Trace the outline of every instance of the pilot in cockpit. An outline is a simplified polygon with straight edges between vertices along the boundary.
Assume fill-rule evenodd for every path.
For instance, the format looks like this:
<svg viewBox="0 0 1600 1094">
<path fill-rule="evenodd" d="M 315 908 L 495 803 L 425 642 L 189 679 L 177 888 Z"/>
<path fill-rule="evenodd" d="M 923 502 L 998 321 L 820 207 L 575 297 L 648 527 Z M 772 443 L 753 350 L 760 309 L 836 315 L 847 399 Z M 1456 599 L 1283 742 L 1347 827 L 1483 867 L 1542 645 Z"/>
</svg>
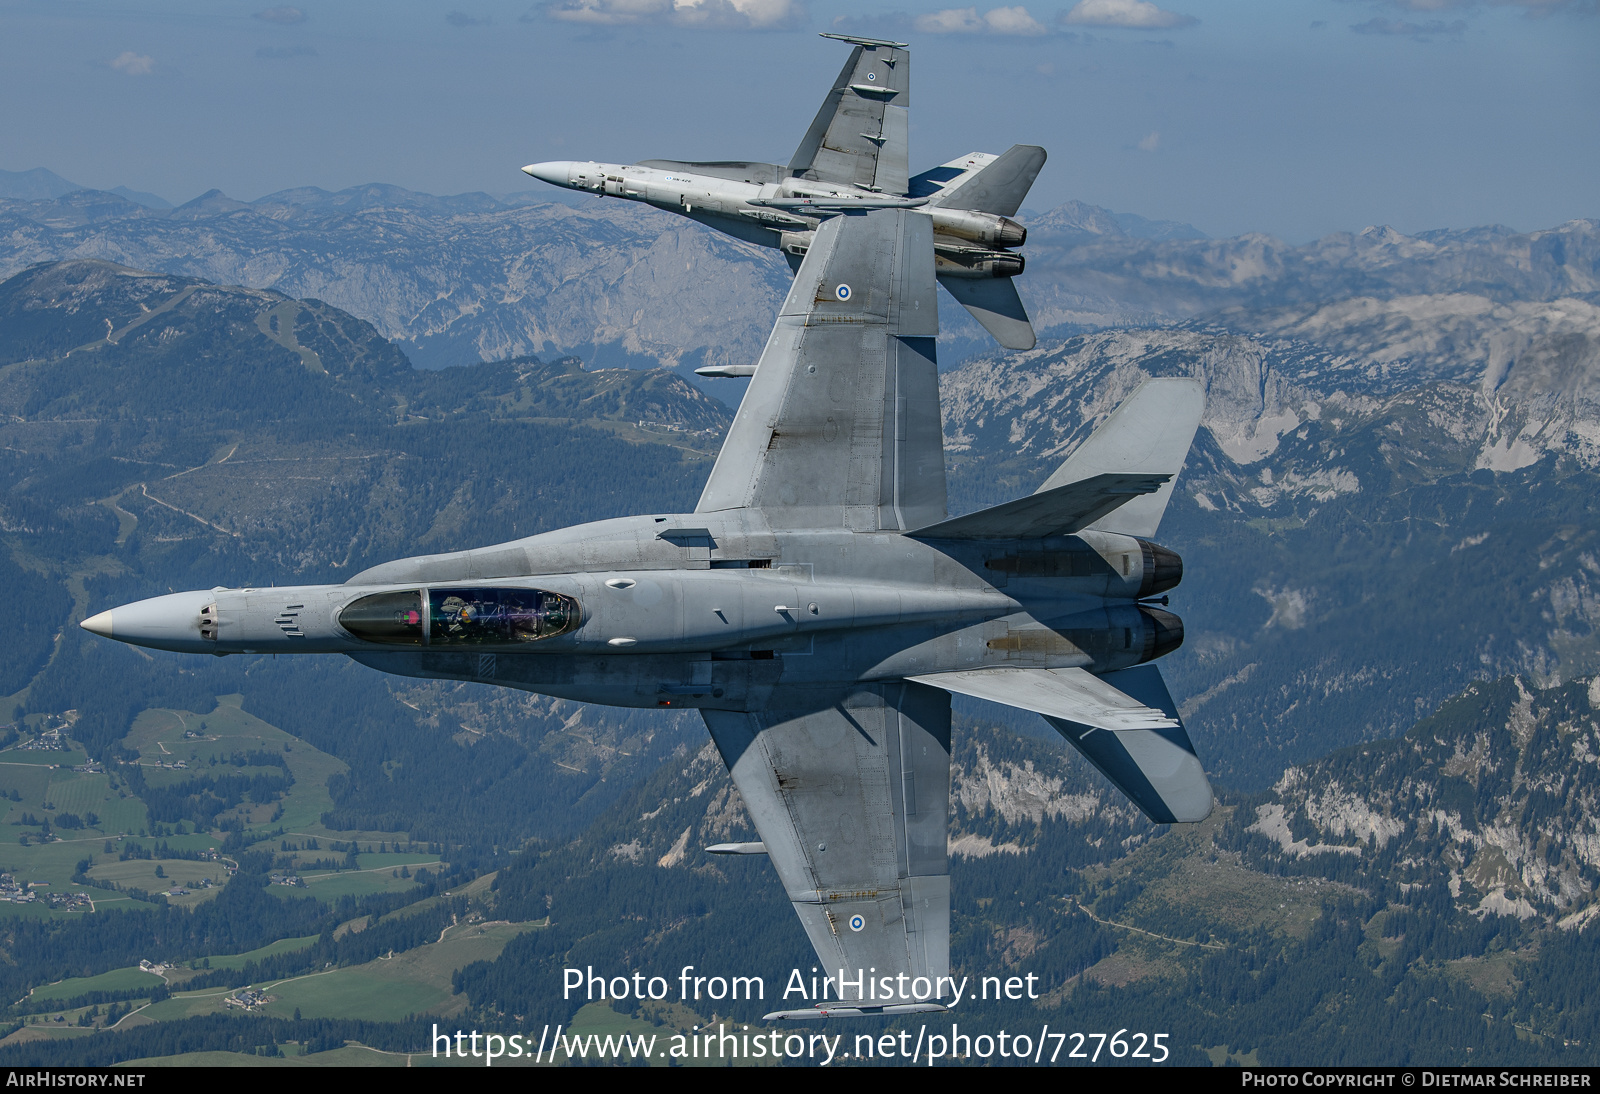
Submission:
<svg viewBox="0 0 1600 1094">
<path fill-rule="evenodd" d="M 438 616 L 439 622 L 443 623 L 445 633 L 449 638 L 463 639 L 468 637 L 474 621 L 479 613 L 477 605 L 458 596 L 449 596 L 440 607 Z"/>
</svg>

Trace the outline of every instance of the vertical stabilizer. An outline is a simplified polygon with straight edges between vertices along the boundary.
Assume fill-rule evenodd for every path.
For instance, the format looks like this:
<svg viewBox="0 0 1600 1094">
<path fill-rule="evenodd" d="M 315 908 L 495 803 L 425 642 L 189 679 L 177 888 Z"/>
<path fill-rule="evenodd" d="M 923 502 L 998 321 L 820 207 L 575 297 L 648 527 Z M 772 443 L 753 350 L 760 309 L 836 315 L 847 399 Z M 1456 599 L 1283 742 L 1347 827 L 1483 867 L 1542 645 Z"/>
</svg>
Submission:
<svg viewBox="0 0 1600 1094">
<path fill-rule="evenodd" d="M 1008 217 L 1015 214 L 1038 176 L 1047 158 L 1044 148 L 1031 145 L 1015 145 L 1002 155 L 952 181 L 931 198 L 930 207 Z M 1011 350 L 1030 350 L 1036 345 L 1036 336 L 1027 313 L 1010 277 L 974 278 L 943 276 L 939 281 L 1004 348 Z"/>
<path fill-rule="evenodd" d="M 1187 378 L 1154 378 L 1145 380 L 1082 445 L 1038 489 L 1044 491 L 1108 473 L 1163 474 L 1173 477 L 1157 491 L 1128 501 L 1089 527 L 1099 530 L 1146 537 L 1155 535 L 1204 412 L 1204 389 L 1200 381 Z"/>
<path fill-rule="evenodd" d="M 945 193 L 934 198 L 932 204 L 943 208 L 984 212 L 1009 217 L 1015 214 L 1043 168 L 1047 155 L 1043 147 L 1030 145 L 1015 145 L 992 162 L 969 175 Z"/>
<path fill-rule="evenodd" d="M 1174 725 L 1115 732 L 1099 729 L 1071 719 L 1047 716 L 1047 721 L 1100 770 L 1155 823 L 1193 823 L 1208 817 L 1215 803 L 1212 790 L 1157 665 L 1148 664 L 1105 674 L 1098 679 L 1134 700 L 1166 714 Z"/>
<path fill-rule="evenodd" d="M 1034 348 L 1037 338 L 1012 278 L 979 279 L 952 277 L 942 277 L 939 283 L 1007 350 L 1028 350 Z"/>
</svg>

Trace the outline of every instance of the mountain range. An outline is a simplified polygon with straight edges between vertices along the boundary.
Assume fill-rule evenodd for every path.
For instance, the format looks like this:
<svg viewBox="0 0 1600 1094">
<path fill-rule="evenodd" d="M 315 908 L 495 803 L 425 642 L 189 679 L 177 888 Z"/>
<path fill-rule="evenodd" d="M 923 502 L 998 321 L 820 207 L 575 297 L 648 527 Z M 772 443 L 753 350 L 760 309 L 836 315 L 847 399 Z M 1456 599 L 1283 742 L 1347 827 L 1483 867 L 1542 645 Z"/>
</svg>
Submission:
<svg viewBox="0 0 1600 1094">
<path fill-rule="evenodd" d="M 1600 303 L 1594 290 L 1596 221 L 1526 235 L 1491 229 L 1403 238 L 1382 229 L 1295 248 L 1258 239 L 1143 238 L 1100 210 L 1066 207 L 1033 220 L 1024 290 L 1056 322 L 1034 351 L 954 361 L 941 386 L 953 513 L 1028 493 L 1147 375 L 1195 375 L 1207 385 L 1207 416 L 1159 537 L 1187 563 L 1170 608 L 1186 620 L 1186 644 L 1161 663 L 1223 800 L 1212 820 L 1191 829 L 1153 827 L 1039 723 L 974 703 L 958 706 L 953 798 L 954 957 L 961 968 L 1041 971 L 1052 986 L 1046 1014 L 1182 1031 L 1184 1062 L 1443 1061 L 1591 1060 L 1599 1017 L 1591 994 L 1600 812 L 1592 791 L 1597 703 Z M 699 721 L 671 712 L 623 713 L 465 685 L 389 680 L 340 661 L 152 658 L 80 635 L 71 620 L 146 592 L 246 581 L 329 580 L 399 554 L 474 546 L 607 515 L 691 508 L 729 418 L 728 408 L 668 369 L 615 369 L 518 345 L 504 360 L 416 370 L 417 338 L 333 297 L 168 270 L 166 262 L 344 271 L 323 288 L 413 285 L 430 276 L 468 307 L 428 344 L 465 346 L 516 309 L 500 301 L 507 256 L 476 237 L 561 239 L 569 257 L 527 259 L 531 286 L 567 276 L 566 288 L 515 304 L 613 363 L 753 360 L 788 273 L 764 256 L 672 219 L 557 208 L 370 189 L 146 214 L 102 193 L 0 203 L 11 276 L 0 289 L 0 587 L 16 611 L 0 674 L 18 733 L 63 723 L 91 757 L 128 757 L 153 712 L 240 709 L 345 765 L 327 780 L 319 839 L 369 832 L 442 846 L 482 916 L 543 925 L 453 972 L 454 1003 L 473 1019 L 575 1016 L 541 988 L 563 963 L 723 960 L 782 971 L 807 955 L 765 862 L 704 858 L 705 843 L 754 837 Z M 680 357 L 661 357 L 625 322 L 596 341 L 610 293 L 692 331 Z M 134 243 L 161 259 L 144 270 L 99 256 L 39 264 L 67 244 L 130 259 Z M 697 271 L 741 299 L 673 308 Z M 283 838 L 241 806 L 240 844 L 272 851 Z M 657 248 L 704 263 L 681 273 Z"/>
<path fill-rule="evenodd" d="M 790 279 L 777 253 L 736 241 L 661 211 L 588 197 L 575 204 L 540 204 L 542 194 L 433 196 L 376 183 L 333 193 L 305 186 L 242 203 L 214 190 L 174 209 L 155 209 L 97 190 L 0 201 L 0 278 L 36 262 L 88 256 L 139 268 L 319 299 L 368 320 L 421 367 L 432 367 L 527 354 L 577 354 L 595 366 L 665 364 L 676 368 L 755 361 Z M 1042 333 L 1070 334 L 1088 327 L 1165 324 L 1236 309 L 1229 326 L 1288 318 L 1255 313 L 1362 298 L 1381 299 L 1468 293 L 1499 303 L 1592 297 L 1600 288 L 1600 221 L 1575 221 L 1546 232 L 1520 233 L 1500 228 L 1429 232 L 1410 238 L 1386 227 L 1338 234 L 1298 248 L 1258 234 L 1215 241 L 1190 228 L 1070 202 L 1029 219 L 1028 272 L 1017 282 Z M 943 308 L 947 363 L 991 345 L 960 309 Z"/>
</svg>

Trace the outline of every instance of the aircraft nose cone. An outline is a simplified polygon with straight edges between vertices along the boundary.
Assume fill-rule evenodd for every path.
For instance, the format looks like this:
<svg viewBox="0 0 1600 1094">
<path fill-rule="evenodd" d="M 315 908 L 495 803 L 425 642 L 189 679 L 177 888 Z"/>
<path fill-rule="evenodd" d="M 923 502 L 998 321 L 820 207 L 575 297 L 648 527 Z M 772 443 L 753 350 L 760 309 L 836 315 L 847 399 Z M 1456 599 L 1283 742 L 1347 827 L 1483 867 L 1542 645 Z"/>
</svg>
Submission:
<svg viewBox="0 0 1600 1094">
<path fill-rule="evenodd" d="M 79 626 L 91 633 L 140 646 L 181 651 L 204 649 L 199 630 L 201 608 L 215 600 L 215 593 L 195 591 L 167 595 L 123 605 L 84 620 Z"/>
<path fill-rule="evenodd" d="M 568 187 L 572 169 L 572 161 L 550 161 L 524 166 L 521 171 L 544 182 L 563 187 Z"/>
</svg>

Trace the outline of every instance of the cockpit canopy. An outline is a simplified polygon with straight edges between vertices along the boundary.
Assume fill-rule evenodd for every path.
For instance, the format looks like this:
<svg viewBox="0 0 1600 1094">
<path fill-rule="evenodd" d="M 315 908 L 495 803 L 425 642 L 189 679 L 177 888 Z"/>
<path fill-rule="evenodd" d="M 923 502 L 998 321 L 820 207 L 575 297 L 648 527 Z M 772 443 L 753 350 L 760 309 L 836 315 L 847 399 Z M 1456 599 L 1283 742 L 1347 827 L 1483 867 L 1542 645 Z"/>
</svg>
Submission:
<svg viewBox="0 0 1600 1094">
<path fill-rule="evenodd" d="M 582 616 L 576 599 L 560 594 L 534 589 L 493 587 L 407 590 L 372 594 L 353 601 L 338 614 L 339 625 L 359 639 L 383 644 L 436 647 L 473 645 L 513 647 L 567 633 L 578 627 Z"/>
</svg>

